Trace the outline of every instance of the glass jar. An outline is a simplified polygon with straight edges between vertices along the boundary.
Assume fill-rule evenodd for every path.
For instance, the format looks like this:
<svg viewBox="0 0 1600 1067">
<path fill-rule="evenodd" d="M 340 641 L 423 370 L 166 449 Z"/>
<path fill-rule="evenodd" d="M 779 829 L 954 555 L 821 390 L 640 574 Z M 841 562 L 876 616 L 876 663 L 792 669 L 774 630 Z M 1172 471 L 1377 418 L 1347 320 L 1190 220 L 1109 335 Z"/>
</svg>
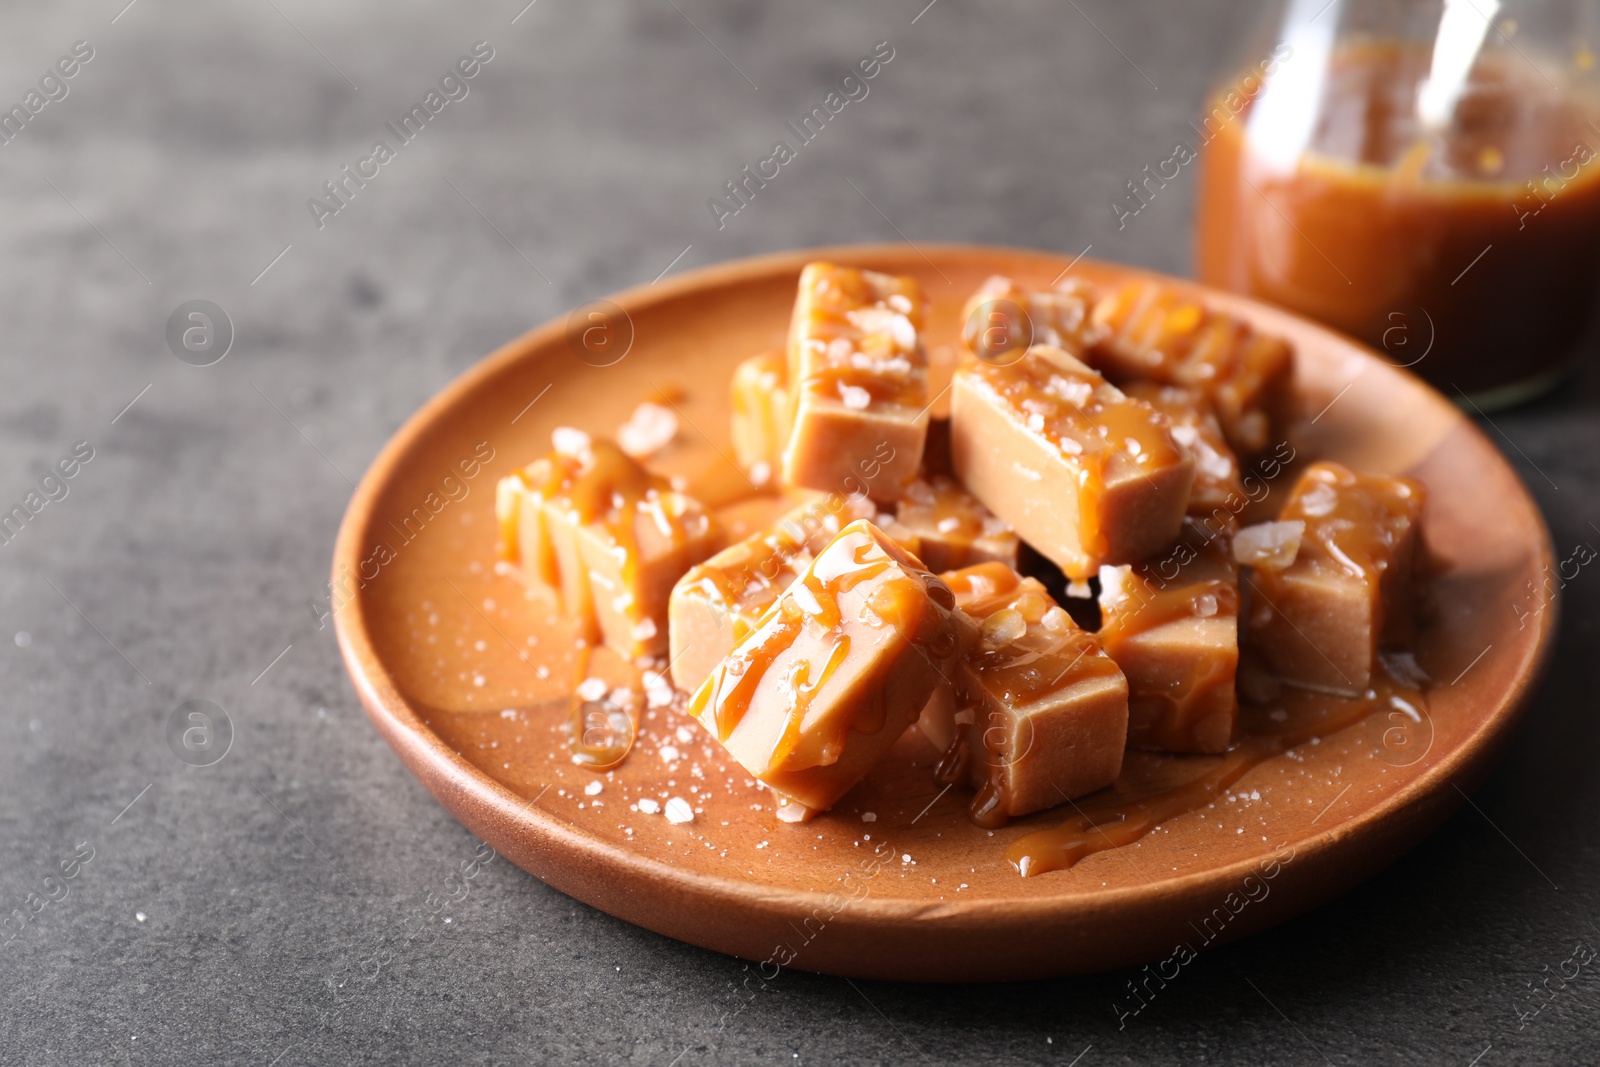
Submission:
<svg viewBox="0 0 1600 1067">
<path fill-rule="evenodd" d="M 1273 4 L 1245 59 L 1208 99 L 1203 117 L 1197 251 L 1200 280 L 1288 307 L 1368 342 L 1393 363 L 1410 367 L 1459 400 L 1487 409 L 1519 402 L 1556 383 L 1591 336 L 1600 267 L 1600 0 L 1289 0 Z"/>
</svg>

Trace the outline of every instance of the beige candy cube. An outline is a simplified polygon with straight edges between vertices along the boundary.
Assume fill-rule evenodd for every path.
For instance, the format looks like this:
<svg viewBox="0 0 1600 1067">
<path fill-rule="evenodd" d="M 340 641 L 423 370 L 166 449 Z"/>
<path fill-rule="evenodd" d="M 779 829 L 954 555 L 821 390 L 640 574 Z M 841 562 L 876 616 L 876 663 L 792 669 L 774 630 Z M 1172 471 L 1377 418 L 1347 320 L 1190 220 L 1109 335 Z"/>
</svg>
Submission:
<svg viewBox="0 0 1600 1067">
<path fill-rule="evenodd" d="M 560 432 L 561 448 L 499 482 L 496 499 L 503 558 L 520 565 L 531 587 L 555 594 L 563 611 L 577 622 L 581 637 L 600 640 L 629 658 L 660 655 L 668 648 L 668 600 L 673 586 L 686 571 L 722 546 L 720 525 L 694 499 L 672 490 L 666 480 L 649 472 L 610 443 L 570 430 Z"/>
<path fill-rule="evenodd" d="M 781 465 L 782 452 L 789 436 L 791 419 L 787 359 L 780 353 L 763 353 L 742 361 L 735 369 L 731 383 L 732 441 L 736 461 L 756 485 L 765 485 L 777 478 Z"/>
<path fill-rule="evenodd" d="M 813 559 L 847 524 L 860 519 L 874 519 L 886 535 L 914 555 L 919 547 L 917 538 L 864 497 L 818 494 L 816 498 L 792 509 L 771 528 L 734 543 L 688 571 L 673 588 L 669 607 L 671 675 L 677 688 L 693 693 L 735 646 L 754 630 L 763 615 Z"/>
<path fill-rule="evenodd" d="M 1173 439 L 1168 421 L 1146 403 L 1126 396 L 1094 371 L 1060 349 L 1036 346 L 1016 361 L 1002 366 L 974 361 L 958 370 L 953 381 L 952 459 L 960 482 L 1029 544 L 1074 579 L 1087 579 L 1105 564 L 1133 563 L 1154 553 L 1178 534 L 1194 477 L 1194 461 L 1189 451 Z"/>
<path fill-rule="evenodd" d="M 788 378 L 793 416 L 781 462 L 784 484 L 827 491 L 864 492 L 877 499 L 892 500 L 919 471 L 929 423 L 926 356 L 920 336 L 926 301 L 915 279 L 814 262 L 803 269 L 789 335 Z"/>
<path fill-rule="evenodd" d="M 1258 454 L 1269 446 L 1285 420 L 1292 392 L 1293 350 L 1285 339 L 1260 333 L 1241 318 L 1209 308 L 1181 290 L 1153 281 L 1133 281 L 1100 299 L 1094 310 L 1093 320 L 1105 333 L 1089 350 L 1086 360 L 1120 384 L 1142 379 L 1198 388 L 1214 406 L 1221 426 L 1235 450 L 1248 456 Z"/>
<path fill-rule="evenodd" d="M 951 478 L 935 475 L 918 479 L 909 485 L 896 507 L 896 517 L 901 524 L 915 534 L 920 546 L 918 553 L 929 570 L 941 572 L 988 561 L 997 561 L 1016 567 L 1020 543 L 1017 535 L 1009 526 Z"/>
<path fill-rule="evenodd" d="M 1274 674 L 1289 684 L 1344 693 L 1359 693 L 1368 687 L 1379 648 L 1407 648 L 1414 628 L 1413 585 L 1425 488 L 1413 479 L 1359 474 L 1333 462 L 1318 462 L 1307 469 L 1293 489 L 1278 520 L 1305 524 L 1294 560 L 1252 567 L 1247 578 L 1246 643 L 1264 657 Z"/>
<path fill-rule="evenodd" d="M 945 685 L 972 636 L 970 623 L 956 610 L 950 588 L 869 522 L 858 520 L 830 542 L 695 693 L 689 709 L 745 769 L 781 797 L 780 817 L 796 822 L 834 805 L 891 747 L 940 687 Z"/>
<path fill-rule="evenodd" d="M 986 362 L 1006 362 L 1035 345 L 1054 346 L 1080 357 L 1108 331 L 1091 318 L 1096 296 L 1086 284 L 1070 277 L 1057 287 L 1038 289 L 1023 287 L 1004 275 L 995 275 L 988 278 L 968 300 L 962 312 L 962 341 L 967 350 Z"/>
<path fill-rule="evenodd" d="M 1128 727 L 1128 685 L 1116 663 L 1106 656 L 1095 636 L 1079 629 L 1036 580 L 1022 577 L 1004 564 L 991 562 L 943 574 L 961 610 L 980 625 L 980 638 L 964 658 L 951 694 L 935 696 L 919 720 L 919 729 L 947 755 L 940 770 L 951 779 L 964 778 L 977 789 L 971 812 L 980 825 L 996 826 L 1009 818 L 1052 807 L 1111 785 L 1120 772 Z"/>
<path fill-rule="evenodd" d="M 1239 568 L 1232 555 L 1230 530 L 1215 531 L 1190 518 L 1176 543 L 1139 565 L 1102 568 L 1100 574 L 1102 623 L 1098 635 L 1105 649 L 1126 675 L 1129 687 L 1129 747 L 1181 753 L 1220 753 L 1231 745 L 1239 716 L 1235 684 L 1238 663 Z"/>
</svg>

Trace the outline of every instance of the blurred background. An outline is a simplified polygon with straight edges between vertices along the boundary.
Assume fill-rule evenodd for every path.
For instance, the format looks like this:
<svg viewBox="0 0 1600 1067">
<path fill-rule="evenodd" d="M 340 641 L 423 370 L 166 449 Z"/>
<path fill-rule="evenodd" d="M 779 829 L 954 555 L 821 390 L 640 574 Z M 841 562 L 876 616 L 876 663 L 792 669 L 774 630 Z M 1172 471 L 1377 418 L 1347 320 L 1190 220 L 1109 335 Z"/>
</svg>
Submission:
<svg viewBox="0 0 1600 1067">
<path fill-rule="evenodd" d="M 0 107 L 24 106 L 0 151 L 0 505 L 44 501 L 0 555 L 0 910 L 25 920 L 0 931 L 0 1061 L 24 1063 L 540 1062 L 583 1058 L 632 1063 L 1582 1062 L 1592 1058 L 1600 978 L 1548 982 L 1581 943 L 1600 944 L 1595 626 L 1600 580 L 1587 569 L 1568 584 L 1558 658 L 1507 760 L 1469 806 L 1394 869 L 1310 917 L 1203 956 L 1147 1010 L 1117 1025 L 1130 972 L 1014 987 L 925 988 L 789 973 L 723 1028 L 717 1020 L 743 1003 L 741 963 L 622 924 L 495 860 L 407 958 L 374 958 L 373 924 L 416 911 L 479 846 L 402 766 L 367 723 L 313 606 L 351 487 L 391 433 L 427 398 L 492 348 L 577 304 L 667 273 L 797 245 L 898 240 L 1024 245 L 1191 274 L 1194 168 L 1187 168 L 1132 218 L 1113 207 L 1146 166 L 1166 160 L 1238 48 L 1249 6 L 1217 0 L 853 0 L 782 4 L 727 0 L 383 2 L 76 0 L 0 7 Z M 1591 355 L 1568 387 L 1485 425 L 1545 509 L 1560 559 L 1582 540 L 1600 545 L 1600 371 Z M 707 206 L 882 41 L 894 56 L 847 108 L 735 216 Z M 192 699 L 217 704 L 232 731 L 226 759 L 195 767 L 176 758 L 166 732 L 174 710 Z M 221 360 L 175 358 L 168 319 L 196 299 L 212 302 Z M 480 68 L 408 143 L 388 131 L 468 55 Z M 373 177 L 328 194 L 382 139 L 399 148 Z M 69 454 L 83 462 L 70 481 L 40 483 Z"/>
</svg>

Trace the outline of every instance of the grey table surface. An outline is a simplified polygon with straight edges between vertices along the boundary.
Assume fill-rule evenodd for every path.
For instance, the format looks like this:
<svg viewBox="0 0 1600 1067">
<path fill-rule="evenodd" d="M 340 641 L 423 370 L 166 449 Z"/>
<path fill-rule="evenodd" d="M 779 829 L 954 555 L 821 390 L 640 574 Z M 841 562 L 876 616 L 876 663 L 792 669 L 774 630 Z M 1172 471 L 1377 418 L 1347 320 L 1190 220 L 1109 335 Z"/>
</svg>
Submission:
<svg viewBox="0 0 1600 1067">
<path fill-rule="evenodd" d="M 898 238 L 1028 245 L 1187 273 L 1193 185 L 1187 172 L 1121 229 L 1109 204 L 1126 179 L 1172 152 L 1205 86 L 1235 49 L 1237 5 L 1207 1 L 894 0 L 764 3 L 715 0 L 394 2 L 74 0 L 0 9 L 0 99 L 20 101 L 79 40 L 94 54 L 0 153 L 0 503 L 19 503 L 79 441 L 94 455 L 0 554 L 0 913 L 27 916 L 0 948 L 0 1060 L 6 1063 L 813 1062 L 1133 1063 L 1596 1062 L 1600 984 L 1592 966 L 1535 994 L 1582 942 L 1600 944 L 1600 726 L 1595 628 L 1600 578 L 1586 569 L 1568 587 L 1558 657 L 1508 756 L 1471 804 L 1387 873 L 1311 915 L 1202 957 L 1123 1026 L 1114 1011 L 1131 973 L 1013 986 L 921 987 L 788 973 L 720 1030 L 739 995 L 740 964 L 610 919 L 501 861 L 488 864 L 429 937 L 376 966 L 386 926 L 418 910 L 478 844 L 410 776 L 362 716 L 331 637 L 310 611 L 352 483 L 406 416 L 486 351 L 575 304 L 673 270 L 794 246 Z M 1490 428 L 1545 510 L 1560 551 L 1600 538 L 1600 359 L 1565 388 Z M 705 202 L 881 40 L 895 56 L 857 101 L 742 211 L 719 227 Z M 440 115 L 320 228 L 307 204 L 481 40 L 494 55 Z M 173 309 L 201 297 L 226 309 L 236 334 L 227 358 L 202 369 L 178 361 L 165 340 Z M 172 710 L 194 698 L 224 707 L 236 734 L 226 759 L 206 768 L 179 762 L 165 737 Z"/>
</svg>

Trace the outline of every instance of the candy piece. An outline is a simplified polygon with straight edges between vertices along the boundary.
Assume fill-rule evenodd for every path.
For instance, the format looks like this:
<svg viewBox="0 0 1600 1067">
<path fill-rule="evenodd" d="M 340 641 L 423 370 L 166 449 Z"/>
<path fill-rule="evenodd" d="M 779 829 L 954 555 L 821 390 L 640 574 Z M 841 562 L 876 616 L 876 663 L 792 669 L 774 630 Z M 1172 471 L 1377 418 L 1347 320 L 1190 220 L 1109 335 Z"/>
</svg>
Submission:
<svg viewBox="0 0 1600 1067">
<path fill-rule="evenodd" d="M 1120 772 L 1128 724 L 1128 685 L 1116 663 L 1106 656 L 1095 636 L 1079 629 L 1036 580 L 1022 577 L 1005 564 L 990 562 L 943 574 L 961 610 L 981 625 L 979 642 L 965 655 L 951 692 L 937 694 L 919 718 L 919 729 L 946 754 L 940 773 L 947 780 L 965 779 L 977 789 L 971 811 L 979 825 L 996 825 L 1009 818 L 1056 806 L 1111 784 Z"/>
<path fill-rule="evenodd" d="M 917 479 L 907 487 L 896 511 L 899 522 L 916 536 L 920 546 L 918 554 L 929 569 L 940 572 L 987 561 L 997 561 L 1016 567 L 1020 540 L 1007 524 L 951 479 L 941 476 Z"/>
<path fill-rule="evenodd" d="M 1129 687 L 1129 747 L 1181 753 L 1219 753 L 1233 741 L 1239 711 L 1234 682 L 1238 666 L 1239 567 L 1232 556 L 1229 531 L 1216 532 L 1189 518 L 1177 542 L 1158 556 L 1135 566 L 1106 567 L 1100 571 L 1102 624 L 1098 635 L 1108 653 L 1126 675 Z"/>
<path fill-rule="evenodd" d="M 915 279 L 814 262 L 802 271 L 789 337 L 788 372 L 793 409 L 792 427 L 781 459 L 784 483 L 828 491 L 865 492 L 877 499 L 893 499 L 919 469 L 928 427 L 927 362 L 920 338 L 925 300 Z"/>
<path fill-rule="evenodd" d="M 1171 435 L 1165 418 L 1144 402 L 1129 398 L 1088 367 L 1059 349 L 1037 346 L 1010 364 L 969 363 L 956 372 L 953 382 L 952 461 L 961 482 L 1030 545 L 1061 568 L 1069 578 L 1089 578 L 1104 564 L 1133 563 L 1155 553 L 1177 535 L 1194 478 L 1194 459 Z"/>
<path fill-rule="evenodd" d="M 766 485 L 777 477 L 781 464 L 781 454 L 790 432 L 790 404 L 787 359 L 779 353 L 765 353 L 745 359 L 735 369 L 731 384 L 732 418 L 732 442 L 736 460 L 756 485 Z"/>
<path fill-rule="evenodd" d="M 869 522 L 857 520 L 831 541 L 693 696 L 689 710 L 751 775 L 771 787 L 791 815 L 802 817 L 830 807 L 885 754 L 947 679 L 972 639 L 971 623 L 954 608 L 954 598 L 947 586 Z"/>
<path fill-rule="evenodd" d="M 1425 498 L 1424 486 L 1412 479 L 1358 474 L 1334 462 L 1312 464 L 1295 485 L 1279 517 L 1282 522 L 1304 522 L 1303 536 L 1293 563 L 1281 569 L 1253 569 L 1246 579 L 1249 602 L 1245 640 L 1264 657 L 1277 677 L 1295 686 L 1357 694 L 1367 688 L 1379 648 L 1406 647 L 1413 634 L 1413 576 L 1418 548 L 1418 526 Z"/>
<path fill-rule="evenodd" d="M 1199 388 L 1212 403 L 1228 440 L 1239 453 L 1254 456 L 1267 448 L 1287 412 L 1293 375 L 1293 352 L 1286 340 L 1256 332 L 1245 320 L 1207 308 L 1179 290 L 1151 281 L 1134 281 L 1103 297 L 1094 308 L 1093 321 L 1108 332 L 1092 346 L 1086 360 L 1117 382 L 1144 379 Z"/>
<path fill-rule="evenodd" d="M 968 300 L 962 312 L 963 331 L 962 340 L 968 350 L 985 362 L 1007 362 L 1034 345 L 1047 345 L 1059 348 L 1081 358 L 1086 350 L 1108 332 L 1090 318 L 1095 296 L 1086 285 L 1069 278 L 1060 287 L 1040 290 L 1026 289 L 1003 275 L 993 275 Z"/>
<path fill-rule="evenodd" d="M 1173 437 L 1190 451 L 1195 461 L 1195 476 L 1187 509 L 1188 515 L 1207 520 L 1216 529 L 1232 529 L 1238 526 L 1238 517 L 1248 502 L 1238 460 L 1228 443 L 1210 404 L 1200 390 L 1147 382 L 1132 382 L 1125 388 L 1126 394 L 1148 404 L 1168 419 Z"/>
<path fill-rule="evenodd" d="M 565 614 L 577 621 L 580 636 L 587 640 L 600 639 L 627 658 L 658 655 L 668 649 L 667 610 L 670 590 L 684 572 L 722 547 L 720 525 L 694 499 L 672 490 L 664 478 L 651 474 L 608 441 L 592 441 L 578 430 L 559 434 L 557 451 L 499 481 L 496 500 L 503 559 L 519 564 L 529 585 L 555 594 Z"/>
<path fill-rule="evenodd" d="M 770 528 L 733 544 L 687 572 L 673 588 L 669 605 L 671 674 L 676 687 L 693 693 L 736 645 L 755 629 L 763 615 L 824 547 L 847 525 L 860 519 L 876 519 L 883 532 L 907 551 L 916 554 L 919 540 L 908 528 L 886 515 L 880 517 L 876 505 L 866 498 L 818 494 L 817 499 L 797 506 Z"/>
</svg>

